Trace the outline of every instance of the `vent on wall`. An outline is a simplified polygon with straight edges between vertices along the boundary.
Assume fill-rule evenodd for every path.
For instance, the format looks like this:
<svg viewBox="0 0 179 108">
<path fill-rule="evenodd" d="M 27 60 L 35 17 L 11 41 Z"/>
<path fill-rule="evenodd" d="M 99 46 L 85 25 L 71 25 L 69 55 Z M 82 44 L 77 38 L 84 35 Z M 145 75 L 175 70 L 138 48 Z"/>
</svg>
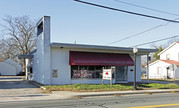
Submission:
<svg viewBox="0 0 179 108">
<path fill-rule="evenodd" d="M 57 78 L 58 76 L 58 70 L 57 69 L 53 69 L 52 72 L 52 78 Z"/>
</svg>

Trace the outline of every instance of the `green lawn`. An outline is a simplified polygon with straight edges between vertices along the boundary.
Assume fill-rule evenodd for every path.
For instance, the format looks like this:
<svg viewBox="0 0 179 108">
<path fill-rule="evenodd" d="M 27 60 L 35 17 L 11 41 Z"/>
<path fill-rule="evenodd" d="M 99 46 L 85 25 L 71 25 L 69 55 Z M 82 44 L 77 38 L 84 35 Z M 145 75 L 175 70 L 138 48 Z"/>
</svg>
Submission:
<svg viewBox="0 0 179 108">
<path fill-rule="evenodd" d="M 140 84 L 139 87 L 145 88 L 158 89 L 172 89 L 179 88 L 179 85 L 175 84 L 162 84 L 156 83 L 152 83 L 150 84 Z"/>
<path fill-rule="evenodd" d="M 111 85 L 106 84 L 102 85 L 101 83 L 101 85 L 79 84 L 75 84 L 73 85 L 57 85 L 49 86 L 45 86 L 43 87 L 47 88 L 45 92 L 58 91 L 67 91 L 82 92 L 92 92 L 99 91 L 97 92 L 102 91 L 118 91 L 133 90 L 133 86 L 132 85 L 122 84 L 116 84 L 112 85 L 112 87 L 109 86 Z M 172 89 L 179 88 L 179 85 L 175 84 L 162 84 L 156 83 L 153 83 L 149 84 L 142 84 L 138 85 L 138 89 L 142 90 L 143 89 Z"/>
</svg>

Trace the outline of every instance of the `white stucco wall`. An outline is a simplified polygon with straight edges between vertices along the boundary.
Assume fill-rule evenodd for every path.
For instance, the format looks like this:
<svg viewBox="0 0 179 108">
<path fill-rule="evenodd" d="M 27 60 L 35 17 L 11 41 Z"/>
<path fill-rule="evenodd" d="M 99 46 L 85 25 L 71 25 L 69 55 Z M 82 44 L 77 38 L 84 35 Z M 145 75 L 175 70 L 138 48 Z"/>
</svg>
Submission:
<svg viewBox="0 0 179 108">
<path fill-rule="evenodd" d="M 38 61 L 37 63 L 38 58 L 37 53 L 34 53 L 33 55 L 34 57 L 32 59 L 32 77 L 33 75 L 32 80 L 39 82 L 41 81 L 38 81 L 39 75 L 40 75 L 38 71 Z"/>
<path fill-rule="evenodd" d="M 139 82 L 141 81 L 141 57 L 139 54 L 136 58 L 136 81 Z M 134 66 L 129 66 L 128 69 L 128 82 L 133 82 L 134 81 Z M 134 55 L 130 55 L 133 60 L 134 60 Z M 133 71 L 129 71 L 132 70 L 133 70 Z"/>
<path fill-rule="evenodd" d="M 170 60 L 172 60 L 179 61 L 179 43 L 176 43 L 175 45 L 171 47 L 167 50 L 163 52 L 160 56 L 160 60 L 167 60 L 166 56 L 167 56 L 168 53 L 170 56 Z"/>
<path fill-rule="evenodd" d="M 13 66 L 9 64 L 4 62 L 0 62 L 0 74 L 3 75 L 16 75 L 16 67 Z"/>
<path fill-rule="evenodd" d="M 51 51 L 52 49 L 51 56 L 52 70 L 56 69 L 58 73 L 58 77 L 56 78 L 52 78 L 52 84 L 71 84 L 71 72 L 69 62 L 69 50 L 57 48 L 52 48 Z"/>
</svg>

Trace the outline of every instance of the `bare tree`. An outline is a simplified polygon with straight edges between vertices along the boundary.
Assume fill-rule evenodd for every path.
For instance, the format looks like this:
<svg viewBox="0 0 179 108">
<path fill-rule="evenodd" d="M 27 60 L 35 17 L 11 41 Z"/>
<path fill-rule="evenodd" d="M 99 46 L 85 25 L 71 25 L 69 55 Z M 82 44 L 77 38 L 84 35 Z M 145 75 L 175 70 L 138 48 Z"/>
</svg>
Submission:
<svg viewBox="0 0 179 108">
<path fill-rule="evenodd" d="M 31 19 L 27 16 L 15 17 L 10 16 L 6 16 L 3 20 L 6 24 L 5 25 L 1 25 L 4 29 L 2 34 L 5 38 L 0 41 L 0 48 L 1 58 L 6 59 L 10 57 L 13 59 L 17 58 L 18 55 L 23 54 L 27 54 L 33 50 L 35 49 L 36 45 L 36 33 L 35 29 L 36 27 L 34 22 L 30 20 Z"/>
<path fill-rule="evenodd" d="M 169 46 L 173 43 L 175 42 L 179 42 L 179 38 L 173 38 L 169 40 L 163 45 L 164 47 L 165 48 Z"/>
<path fill-rule="evenodd" d="M 35 23 L 32 22 L 28 16 L 16 17 L 13 18 L 12 16 L 7 16 L 7 17 L 3 19 L 7 24 L 8 25 L 4 25 L 5 30 L 4 32 L 13 39 L 14 44 L 18 49 L 20 52 L 20 54 L 27 54 L 31 51 L 33 50 L 36 45 L 35 36 L 36 38 L 35 31 Z"/>
</svg>

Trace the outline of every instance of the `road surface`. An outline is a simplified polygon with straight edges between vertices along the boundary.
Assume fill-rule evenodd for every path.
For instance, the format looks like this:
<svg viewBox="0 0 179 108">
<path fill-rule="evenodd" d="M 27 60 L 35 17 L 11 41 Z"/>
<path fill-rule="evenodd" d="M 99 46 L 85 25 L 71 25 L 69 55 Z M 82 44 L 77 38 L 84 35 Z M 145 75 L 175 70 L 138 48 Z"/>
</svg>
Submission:
<svg viewBox="0 0 179 108">
<path fill-rule="evenodd" d="M 148 95 L 150 94 L 144 95 L 138 95 L 120 96 L 114 96 L 96 97 L 92 97 L 77 99 L 60 100 L 56 100 L 38 101 L 29 101 L 15 102 L 1 103 L 0 101 L 0 108 L 158 108 L 179 108 L 179 94 L 175 93 L 171 93 L 169 94 L 156 94 Z"/>
</svg>

